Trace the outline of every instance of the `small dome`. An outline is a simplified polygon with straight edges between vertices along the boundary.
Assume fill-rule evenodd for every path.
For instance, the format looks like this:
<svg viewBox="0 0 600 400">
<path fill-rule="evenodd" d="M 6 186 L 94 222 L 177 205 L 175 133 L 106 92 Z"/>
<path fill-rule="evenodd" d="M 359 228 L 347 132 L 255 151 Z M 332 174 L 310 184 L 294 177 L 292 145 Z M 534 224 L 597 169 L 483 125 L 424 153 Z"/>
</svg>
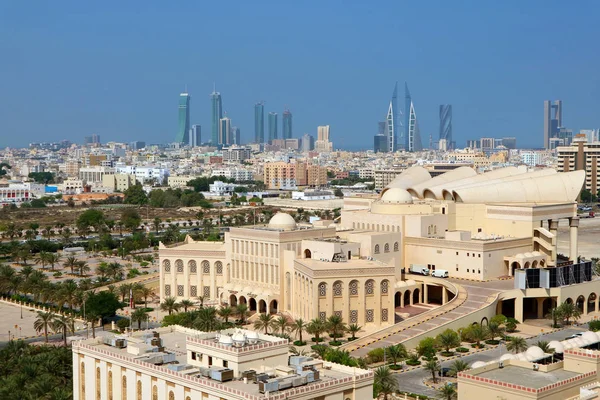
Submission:
<svg viewBox="0 0 600 400">
<path fill-rule="evenodd" d="M 402 281 L 398 281 L 397 283 L 396 281 L 395 287 L 398 288 L 402 288 L 407 286 L 406 282 Z"/>
<path fill-rule="evenodd" d="M 381 196 L 381 201 L 390 203 L 409 204 L 413 204 L 413 198 L 407 190 L 400 188 L 390 188 Z"/>
<path fill-rule="evenodd" d="M 292 230 L 296 228 L 296 223 L 292 216 L 286 213 L 278 212 L 271 218 L 268 224 L 269 228 L 278 229 L 288 230 Z"/>
<path fill-rule="evenodd" d="M 411 286 L 416 285 L 416 282 L 414 280 L 408 279 L 410 280 L 406 280 L 405 282 L 407 286 Z"/>
<path fill-rule="evenodd" d="M 578 348 L 586 345 L 585 341 L 583 339 L 579 338 L 575 338 L 571 340 L 574 345 L 574 347 L 578 347 Z"/>
<path fill-rule="evenodd" d="M 554 349 L 555 353 L 562 353 L 564 352 L 564 348 L 562 343 L 558 341 L 551 341 L 548 345 L 548 346 L 550 349 Z"/>
<path fill-rule="evenodd" d="M 515 356 L 513 354 L 507 353 L 500 357 L 499 361 L 503 361 L 515 359 Z"/>
<path fill-rule="evenodd" d="M 233 341 L 231 337 L 227 335 L 221 335 L 219 339 L 219 344 L 232 346 L 231 345 L 233 344 Z"/>
<path fill-rule="evenodd" d="M 246 341 L 246 337 L 241 331 L 237 331 L 237 332 L 233 334 L 232 338 L 234 346 L 237 347 L 243 347 Z"/>
<path fill-rule="evenodd" d="M 482 367 L 486 365 L 486 363 L 481 361 L 477 361 L 475 362 L 471 365 L 471 369 L 472 367 L 473 369 Z"/>
<path fill-rule="evenodd" d="M 542 256 L 542 253 L 538 251 L 533 251 L 531 254 L 534 256 Z"/>
<path fill-rule="evenodd" d="M 536 346 L 530 346 L 526 352 L 527 357 L 531 359 L 538 359 L 544 357 L 544 352 L 540 347 Z"/>
<path fill-rule="evenodd" d="M 590 344 L 598 342 L 598 336 L 593 332 L 591 331 L 587 331 L 583 333 L 581 338 L 588 344 Z"/>
<path fill-rule="evenodd" d="M 561 344 L 563 348 L 563 351 L 569 349 L 573 348 L 574 347 L 573 343 L 570 342 L 570 340 L 564 340 L 566 341 L 562 341 Z"/>
<path fill-rule="evenodd" d="M 524 254 L 523 253 L 519 253 L 515 255 L 514 258 L 524 258 Z"/>
<path fill-rule="evenodd" d="M 251 344 L 255 344 L 258 342 L 259 338 L 258 333 L 253 331 L 249 331 L 246 335 L 246 337 L 249 343 Z"/>
<path fill-rule="evenodd" d="M 530 258 L 528 257 L 533 257 L 535 256 L 531 253 L 529 252 L 525 252 L 527 253 L 524 253 L 524 257 Z"/>
<path fill-rule="evenodd" d="M 530 361 L 524 352 L 522 353 L 520 353 L 516 354 L 516 358 L 514 359 L 521 361 Z"/>
</svg>

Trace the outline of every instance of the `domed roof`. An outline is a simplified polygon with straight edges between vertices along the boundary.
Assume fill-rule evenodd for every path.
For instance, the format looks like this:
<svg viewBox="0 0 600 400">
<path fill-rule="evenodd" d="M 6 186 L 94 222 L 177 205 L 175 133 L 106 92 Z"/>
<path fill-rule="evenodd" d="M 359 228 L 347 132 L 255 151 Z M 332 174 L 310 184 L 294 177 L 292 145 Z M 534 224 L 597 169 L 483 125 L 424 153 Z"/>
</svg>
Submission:
<svg viewBox="0 0 600 400">
<path fill-rule="evenodd" d="M 542 256 L 542 253 L 538 251 L 533 251 L 531 254 L 534 256 Z"/>
<path fill-rule="evenodd" d="M 403 281 L 398 281 L 397 283 L 396 281 L 395 287 L 398 288 L 406 287 L 408 285 Z"/>
<path fill-rule="evenodd" d="M 527 349 L 526 354 L 528 358 L 533 359 L 538 359 L 543 357 L 544 356 L 544 352 L 540 347 L 536 346 L 532 346 Z"/>
<path fill-rule="evenodd" d="M 296 223 L 292 216 L 286 213 L 278 212 L 271 218 L 268 224 L 269 228 L 278 229 L 288 230 L 292 230 L 296 228 Z"/>
<path fill-rule="evenodd" d="M 549 348 L 554 350 L 556 353 L 563 353 L 564 351 L 564 349 L 563 344 L 558 341 L 551 341 L 548 345 Z"/>
<path fill-rule="evenodd" d="M 409 286 L 416 285 L 416 281 L 412 280 L 413 279 L 409 279 L 405 281 L 408 287 Z"/>
<path fill-rule="evenodd" d="M 219 339 L 219 344 L 226 345 L 232 345 L 233 343 L 233 341 L 231 337 L 227 335 L 221 335 Z"/>
<path fill-rule="evenodd" d="M 510 360 L 515 359 L 515 355 L 514 355 L 510 353 L 505 353 L 507 354 L 502 355 L 499 360 L 502 361 Z"/>
<path fill-rule="evenodd" d="M 595 332 L 589 331 L 587 331 L 583 333 L 581 337 L 587 344 L 590 344 L 598 342 L 598 337 Z"/>
<path fill-rule="evenodd" d="M 259 337 L 257 332 L 253 331 L 248 331 L 246 335 L 246 338 L 249 339 L 258 339 Z"/>
<path fill-rule="evenodd" d="M 381 201 L 392 203 L 407 204 L 413 204 L 413 198 L 407 190 L 401 188 L 395 187 L 397 188 L 391 188 L 386 191 L 382 194 Z"/>
<path fill-rule="evenodd" d="M 478 361 L 474 362 L 471 366 L 472 369 L 473 367 L 473 369 L 482 367 L 486 365 L 486 363 L 482 361 Z"/>
</svg>

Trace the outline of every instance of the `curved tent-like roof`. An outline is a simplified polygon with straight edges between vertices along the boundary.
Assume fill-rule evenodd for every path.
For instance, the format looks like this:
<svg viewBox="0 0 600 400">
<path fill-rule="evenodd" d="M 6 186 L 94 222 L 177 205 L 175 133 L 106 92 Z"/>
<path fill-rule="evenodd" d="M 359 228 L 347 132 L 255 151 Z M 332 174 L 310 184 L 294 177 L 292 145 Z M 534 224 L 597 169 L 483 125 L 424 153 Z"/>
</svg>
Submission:
<svg viewBox="0 0 600 400">
<path fill-rule="evenodd" d="M 495 179 L 526 174 L 526 169 L 511 166 L 509 167 L 501 168 L 474 176 L 454 181 L 447 182 L 434 186 L 430 186 L 424 190 L 424 198 L 429 199 L 436 199 L 443 200 L 443 190 L 454 189 L 463 186 L 485 182 Z"/>
<path fill-rule="evenodd" d="M 454 200 L 453 191 L 459 188 L 463 189 L 467 188 L 476 187 L 501 183 L 506 182 L 510 182 L 525 179 L 544 176 L 553 175 L 557 173 L 557 171 L 553 169 L 547 168 L 531 172 L 489 180 L 484 182 L 479 182 L 463 185 L 459 187 L 454 187 L 450 189 L 442 189 L 442 195 L 443 199 L 448 200 Z"/>
<path fill-rule="evenodd" d="M 477 175 L 476 171 L 472 167 L 463 166 L 452 170 L 451 170 L 424 182 L 417 184 L 407 188 L 408 192 L 414 197 L 423 198 L 423 194 L 424 190 L 430 187 L 441 185 L 446 183 L 453 182 L 470 177 L 473 177 Z"/>
<path fill-rule="evenodd" d="M 404 171 L 387 185 L 380 194 L 383 195 L 388 189 L 395 188 L 399 188 L 406 189 L 412 186 L 431 179 L 431 176 L 428 170 L 420 166 L 412 166 Z"/>
<path fill-rule="evenodd" d="M 465 188 L 458 188 L 453 191 L 453 196 L 457 202 L 468 203 L 555 203 L 572 202 L 576 201 L 585 181 L 585 171 L 580 170 L 539 177 L 534 177 L 507 182 L 502 182 L 495 184 L 489 184 Z"/>
</svg>

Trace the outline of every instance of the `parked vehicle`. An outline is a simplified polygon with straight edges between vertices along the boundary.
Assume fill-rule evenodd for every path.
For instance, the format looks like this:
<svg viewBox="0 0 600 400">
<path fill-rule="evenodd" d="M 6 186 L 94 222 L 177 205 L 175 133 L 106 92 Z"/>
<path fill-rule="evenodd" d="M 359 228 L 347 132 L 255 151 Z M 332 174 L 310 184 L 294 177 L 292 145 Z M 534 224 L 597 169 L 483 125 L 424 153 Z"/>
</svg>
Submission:
<svg viewBox="0 0 600 400">
<path fill-rule="evenodd" d="M 430 271 L 429 270 L 426 266 L 422 265 L 415 264 L 411 264 L 409 270 L 410 273 L 424 275 L 429 275 Z"/>
<path fill-rule="evenodd" d="M 431 271 L 431 275 L 432 277 L 447 278 L 449 277 L 449 274 L 447 270 L 438 269 Z"/>
</svg>

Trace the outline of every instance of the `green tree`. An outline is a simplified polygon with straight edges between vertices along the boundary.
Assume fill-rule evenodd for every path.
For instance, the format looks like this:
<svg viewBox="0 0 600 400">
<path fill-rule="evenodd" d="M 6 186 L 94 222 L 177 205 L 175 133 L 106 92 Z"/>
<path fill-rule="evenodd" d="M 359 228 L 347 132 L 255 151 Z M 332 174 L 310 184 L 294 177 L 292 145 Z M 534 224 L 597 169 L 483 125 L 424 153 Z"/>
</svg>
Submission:
<svg viewBox="0 0 600 400">
<path fill-rule="evenodd" d="M 441 370 L 441 366 L 439 361 L 434 358 L 432 358 L 427 361 L 423 367 L 424 369 L 432 374 L 432 381 L 434 384 L 437 383 L 436 374 L 438 372 Z"/>
<path fill-rule="evenodd" d="M 577 321 L 581 316 L 581 312 L 577 306 L 573 303 L 565 302 L 558 307 L 558 312 L 560 316 L 565 322 L 566 325 L 569 325 L 571 320 Z"/>
<path fill-rule="evenodd" d="M 431 337 L 426 337 L 420 341 L 416 349 L 416 350 L 420 357 L 431 358 L 435 356 L 436 350 L 436 340 Z"/>
<path fill-rule="evenodd" d="M 0 165 L 0 177 L 8 174 L 8 169 L 9 171 L 12 167 L 9 164 L 5 162 L 1 162 Z"/>
<path fill-rule="evenodd" d="M 101 323 L 104 324 L 104 319 L 108 317 L 114 316 L 118 309 L 122 309 L 122 305 L 116 294 L 106 291 L 95 293 L 89 293 L 86 300 L 86 313 L 94 315 L 99 319 L 101 319 Z"/>
<path fill-rule="evenodd" d="M 141 326 L 142 322 L 146 322 L 149 318 L 147 313 L 145 309 L 139 308 L 138 307 L 131 315 L 131 322 L 133 323 L 137 322 L 138 326 L 138 330 L 141 330 Z"/>
<path fill-rule="evenodd" d="M 106 224 L 106 219 L 104 214 L 102 211 L 95 209 L 89 209 L 81 213 L 76 222 L 77 229 L 80 231 L 88 231 L 91 226 L 96 232 L 100 232 L 104 228 Z"/>
<path fill-rule="evenodd" d="M 236 307 L 236 311 L 240 318 L 240 323 L 244 325 L 246 314 L 247 316 L 248 308 L 246 304 L 238 304 Z"/>
<path fill-rule="evenodd" d="M 259 317 L 254 323 L 254 329 L 260 330 L 264 330 L 264 333 L 266 334 L 270 333 L 267 331 L 271 328 L 276 330 L 277 324 L 273 315 L 268 313 L 262 313 Z"/>
<path fill-rule="evenodd" d="M 326 323 L 319 318 L 315 318 L 308 323 L 307 328 L 307 333 L 308 333 L 314 336 L 316 342 L 320 342 L 320 336 L 327 331 L 327 328 Z"/>
<path fill-rule="evenodd" d="M 218 313 L 220 317 L 224 318 L 226 324 L 227 323 L 230 316 L 234 313 L 234 311 L 231 307 L 227 306 L 223 306 L 225 307 L 221 307 L 218 311 Z"/>
<path fill-rule="evenodd" d="M 57 333 L 61 333 L 63 337 L 64 346 L 67 347 L 67 336 L 70 330 L 71 324 L 68 317 L 58 315 L 53 318 L 51 326 L 53 331 Z"/>
<path fill-rule="evenodd" d="M 164 301 L 160 304 L 160 307 L 162 311 L 167 311 L 169 315 L 171 315 L 173 311 L 178 311 L 180 307 L 179 302 L 178 304 L 175 297 L 166 297 Z"/>
<path fill-rule="evenodd" d="M 474 324 L 471 328 L 469 334 L 469 339 L 475 342 L 476 347 L 481 347 L 481 346 L 480 342 L 485 340 L 489 337 L 489 333 L 487 327 L 483 326 L 480 324 Z"/>
<path fill-rule="evenodd" d="M 50 266 L 51 266 L 51 270 L 54 270 L 54 266 L 60 262 L 61 258 L 60 254 L 56 253 L 49 253 L 48 256 L 47 261 Z"/>
<path fill-rule="evenodd" d="M 340 188 L 336 188 L 334 191 L 334 195 L 339 198 L 343 198 L 344 196 L 344 195 L 341 189 Z"/>
<path fill-rule="evenodd" d="M 468 363 L 460 359 L 456 359 L 458 360 L 454 360 L 450 366 L 450 370 L 449 372 L 450 376 L 457 376 L 459 372 L 461 372 L 469 369 L 469 367 Z"/>
<path fill-rule="evenodd" d="M 397 367 L 397 363 L 402 360 L 408 357 L 408 353 L 404 345 L 399 343 L 399 344 L 388 346 L 385 351 L 392 361 L 394 367 Z"/>
<path fill-rule="evenodd" d="M 458 394 L 455 385 L 451 383 L 445 383 L 447 384 L 441 386 L 438 390 L 441 398 L 447 400 L 452 400 L 457 399 Z"/>
<path fill-rule="evenodd" d="M 129 187 L 124 193 L 125 196 L 124 203 L 129 204 L 143 205 L 148 202 L 148 198 L 141 184 L 137 183 L 137 184 Z"/>
<path fill-rule="evenodd" d="M 549 342 L 541 340 L 534 344 L 545 352 L 543 353 L 551 354 L 555 352 L 555 350 L 549 346 Z"/>
<path fill-rule="evenodd" d="M 123 211 L 120 222 L 121 221 L 124 227 L 132 232 L 133 232 L 137 229 L 141 222 L 141 217 L 137 210 L 133 208 L 128 208 Z"/>
<path fill-rule="evenodd" d="M 116 324 L 120 331 L 123 332 L 124 332 L 126 328 L 130 327 L 131 323 L 130 319 L 126 318 L 122 318 L 118 320 Z"/>
<path fill-rule="evenodd" d="M 458 334 L 454 330 L 450 329 L 447 329 L 436 336 L 436 345 L 444 349 L 446 353 L 450 353 L 450 349 L 456 347 L 460 346 L 460 338 Z"/>
<path fill-rule="evenodd" d="M 275 331 L 279 333 L 284 334 L 286 333 L 288 328 L 289 328 L 289 324 L 287 320 L 284 316 L 280 316 L 275 319 L 274 323 L 275 327 Z"/>
<path fill-rule="evenodd" d="M 331 337 L 335 340 L 342 336 L 342 332 L 346 331 L 346 325 L 343 321 L 342 317 L 337 315 L 330 315 L 327 320 L 327 329 Z"/>
<path fill-rule="evenodd" d="M 159 217 L 155 217 L 153 221 L 153 227 L 157 235 L 159 234 L 159 229 L 160 231 L 162 221 Z"/>
<path fill-rule="evenodd" d="M 297 334 L 298 340 L 301 344 L 304 343 L 302 339 L 303 339 L 302 335 L 304 330 L 305 330 L 307 325 L 305 321 L 301 318 L 299 318 L 294 320 L 292 324 L 290 326 L 291 331 Z"/>
<path fill-rule="evenodd" d="M 374 393 L 374 397 L 379 398 L 387 399 L 389 395 L 393 394 L 397 390 L 398 386 L 398 382 L 394 377 L 390 369 L 386 366 L 381 366 L 374 371 L 374 384 L 373 389 Z"/>
<path fill-rule="evenodd" d="M 206 307 L 200 309 L 196 311 L 196 317 L 193 322 L 194 328 L 204 332 L 209 332 L 219 330 L 221 326 L 221 324 L 217 317 L 217 310 L 213 307 Z"/>
<path fill-rule="evenodd" d="M 509 351 L 513 351 L 515 353 L 519 353 L 525 351 L 528 347 L 527 343 L 525 339 L 521 337 L 511 337 L 509 341 L 508 341 L 506 345 L 506 349 Z"/>
<path fill-rule="evenodd" d="M 505 328 L 495 322 L 489 322 L 487 330 L 488 330 L 489 337 L 493 340 L 497 337 L 503 337 L 505 333 Z"/>
<path fill-rule="evenodd" d="M 54 183 L 54 174 L 50 172 L 31 172 L 33 173 L 29 173 L 28 177 L 34 180 L 36 183 L 40 183 L 46 185 L 50 183 Z"/>
<path fill-rule="evenodd" d="M 184 299 L 179 302 L 180 307 L 183 308 L 184 312 L 187 312 L 189 307 L 190 308 L 192 307 L 196 304 L 194 302 L 188 299 Z"/>
<path fill-rule="evenodd" d="M 45 342 L 48 343 L 48 333 L 49 329 L 52 329 L 52 325 L 55 315 L 53 312 L 46 312 L 38 311 L 36 320 L 34 322 L 34 328 L 38 333 L 43 332 L 45 337 Z"/>
<path fill-rule="evenodd" d="M 80 260 L 82 261 L 78 261 L 77 266 L 79 273 L 80 276 L 85 276 L 89 271 L 90 273 L 91 269 L 86 261 Z"/>
</svg>

